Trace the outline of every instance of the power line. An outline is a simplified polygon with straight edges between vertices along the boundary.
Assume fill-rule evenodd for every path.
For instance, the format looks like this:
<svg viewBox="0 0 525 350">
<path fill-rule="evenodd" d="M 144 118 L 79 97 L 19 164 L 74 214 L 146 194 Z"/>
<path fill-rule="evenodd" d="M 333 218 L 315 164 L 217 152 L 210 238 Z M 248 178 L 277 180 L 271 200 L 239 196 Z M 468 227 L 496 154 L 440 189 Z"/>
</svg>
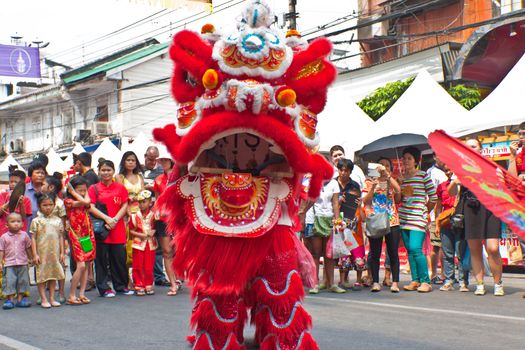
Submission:
<svg viewBox="0 0 525 350">
<path fill-rule="evenodd" d="M 437 4 L 443 0 L 431 0 L 421 4 L 417 4 L 413 6 L 394 12 L 372 19 L 362 22 L 352 26 L 322 35 L 322 36 L 327 37 L 338 35 L 349 31 L 362 28 L 367 27 L 380 22 L 405 16 L 411 13 L 429 8 Z M 314 39 L 310 39 L 310 41 Z"/>
<path fill-rule="evenodd" d="M 150 20 L 159 18 L 174 12 L 176 10 L 172 10 L 157 17 L 153 18 L 157 15 L 167 11 L 165 8 L 161 10 L 123 27 L 111 32 L 91 40 L 64 50 L 55 53 L 50 55 L 52 59 L 63 56 L 71 51 L 85 47 L 87 45 L 99 42 L 115 35 L 137 27 L 140 23 L 150 19 Z"/>
<path fill-rule="evenodd" d="M 160 27 L 148 32 L 139 35 L 125 40 L 120 42 L 119 44 L 125 43 L 138 40 L 140 38 L 148 37 L 157 36 L 167 33 L 175 29 L 180 28 L 203 19 L 214 15 L 244 2 L 246 0 L 239 0 L 235 2 L 237 0 L 229 0 L 222 4 L 217 6 L 214 12 L 211 14 L 206 11 L 202 11 L 192 15 Z M 113 51 L 117 51 L 125 47 L 121 45 L 115 50 L 115 44 L 92 52 L 86 55 L 88 57 L 92 56 L 97 55 L 101 52 L 106 51 L 109 49 L 113 49 Z M 76 59 L 68 62 L 74 66 L 77 62 L 81 62 L 86 57 L 80 57 Z M 188 21 L 190 19 L 198 16 L 204 14 L 204 15 L 192 20 Z M 174 26 L 173 25 L 178 23 L 182 23 L 182 24 Z M 228 4 L 232 4 L 225 7 L 224 6 Z M 169 28 L 166 30 L 162 29 Z"/>
</svg>

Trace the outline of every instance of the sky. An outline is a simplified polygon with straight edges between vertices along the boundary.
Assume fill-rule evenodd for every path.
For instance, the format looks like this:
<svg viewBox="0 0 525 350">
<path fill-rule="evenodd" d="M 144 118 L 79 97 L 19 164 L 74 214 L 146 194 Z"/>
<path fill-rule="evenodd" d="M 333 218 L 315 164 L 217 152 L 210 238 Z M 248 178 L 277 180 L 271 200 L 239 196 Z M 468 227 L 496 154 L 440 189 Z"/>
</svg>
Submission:
<svg viewBox="0 0 525 350">
<path fill-rule="evenodd" d="M 200 5 L 176 9 L 168 9 L 156 15 L 162 8 L 147 4 L 147 0 L 3 0 L 0 15 L 0 44 L 10 44 L 10 36 L 16 33 L 23 36 L 23 40 L 28 43 L 37 40 L 49 42 L 49 46 L 41 50 L 41 56 L 75 67 L 106 55 L 114 51 L 134 44 L 149 37 L 153 37 L 162 42 L 169 40 L 171 34 L 183 28 L 199 30 L 202 25 L 209 22 L 227 32 L 233 27 L 245 1 L 239 0 L 213 0 L 215 11 L 208 16 Z M 357 0 L 325 0 L 321 1 L 307 0 L 297 0 L 297 11 L 300 15 L 297 28 L 305 33 L 311 31 L 320 25 L 326 24 L 351 13 L 357 10 Z M 288 0 L 269 0 L 276 14 L 281 16 L 288 11 Z M 355 23 L 355 20 L 327 29 L 332 31 Z M 124 30 L 110 34 L 143 19 L 148 16 L 152 17 Z M 345 33 L 334 40 L 350 40 L 351 33 Z M 337 48 L 352 51 L 352 47 L 343 45 Z M 354 54 L 359 49 L 353 46 Z M 311 35 L 318 35 L 322 32 Z"/>
</svg>

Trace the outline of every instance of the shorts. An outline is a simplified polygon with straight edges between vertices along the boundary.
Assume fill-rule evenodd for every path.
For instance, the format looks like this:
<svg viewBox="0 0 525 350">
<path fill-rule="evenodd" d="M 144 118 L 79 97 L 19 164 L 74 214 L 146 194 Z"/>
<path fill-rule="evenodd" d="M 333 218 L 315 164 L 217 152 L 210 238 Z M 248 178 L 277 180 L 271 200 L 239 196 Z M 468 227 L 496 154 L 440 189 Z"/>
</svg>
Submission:
<svg viewBox="0 0 525 350">
<path fill-rule="evenodd" d="M 436 223 L 437 222 L 434 221 L 430 222 L 430 230 L 429 228 L 430 234 L 430 242 L 433 247 L 441 247 L 441 240 L 440 236 L 437 236 L 436 233 Z"/>
<path fill-rule="evenodd" d="M 314 232 L 313 230 L 314 226 L 313 223 L 311 224 L 306 224 L 304 230 L 304 238 L 310 238 L 314 236 Z"/>
<path fill-rule="evenodd" d="M 165 222 L 160 220 L 156 220 L 158 221 L 155 221 L 155 227 L 156 233 L 155 233 L 158 238 L 167 236 L 167 226 Z"/>
<path fill-rule="evenodd" d="M 357 257 L 353 255 L 351 255 L 340 258 L 338 262 L 338 267 L 342 270 L 347 271 L 352 270 L 359 271 L 363 271 L 367 269 L 368 265 L 364 255 L 360 257 Z M 364 249 L 363 247 L 363 251 L 364 253 Z"/>
<path fill-rule="evenodd" d="M 465 204 L 464 209 L 464 215 L 465 237 L 466 240 L 476 239 L 480 240 L 489 239 L 500 239 L 502 226 L 501 220 L 497 217 L 483 205 L 480 205 L 479 208 L 472 208 Z"/>
<path fill-rule="evenodd" d="M 29 292 L 30 290 L 28 267 L 27 265 L 22 265 L 18 266 L 13 266 L 5 267 L 3 272 L 3 292 L 6 296 Z"/>
</svg>

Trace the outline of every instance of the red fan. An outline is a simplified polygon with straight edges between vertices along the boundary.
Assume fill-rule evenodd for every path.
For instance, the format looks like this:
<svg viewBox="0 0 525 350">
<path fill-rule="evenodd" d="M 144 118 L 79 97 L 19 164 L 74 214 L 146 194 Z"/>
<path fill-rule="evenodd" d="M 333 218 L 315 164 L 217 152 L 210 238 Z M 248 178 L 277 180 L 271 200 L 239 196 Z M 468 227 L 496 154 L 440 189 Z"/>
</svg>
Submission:
<svg viewBox="0 0 525 350">
<path fill-rule="evenodd" d="M 472 191 L 483 204 L 498 217 L 509 225 L 517 235 L 525 240 L 525 187 L 520 180 L 495 163 L 487 159 L 448 135 L 443 130 L 437 130 L 429 135 L 428 140 L 432 148 L 440 159 L 451 169 L 460 180 L 462 184 Z"/>
</svg>

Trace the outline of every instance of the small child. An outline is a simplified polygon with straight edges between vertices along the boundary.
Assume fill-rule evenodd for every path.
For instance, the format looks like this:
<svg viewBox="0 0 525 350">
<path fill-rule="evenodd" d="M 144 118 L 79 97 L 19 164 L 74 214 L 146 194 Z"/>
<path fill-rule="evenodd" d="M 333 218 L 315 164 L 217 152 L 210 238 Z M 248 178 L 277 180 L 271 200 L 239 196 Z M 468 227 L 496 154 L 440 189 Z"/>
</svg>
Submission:
<svg viewBox="0 0 525 350">
<path fill-rule="evenodd" d="M 36 278 L 41 299 L 41 306 L 44 308 L 59 307 L 61 305 L 55 298 L 56 282 L 65 279 L 64 269 L 62 265 L 64 261 L 64 228 L 61 219 L 53 214 L 55 203 L 55 196 L 51 193 L 38 193 L 36 197 L 39 209 L 37 217 L 32 221 L 30 229 L 32 236 L 33 259 L 36 266 Z M 45 293 L 47 283 L 49 290 L 49 302 Z"/>
<path fill-rule="evenodd" d="M 72 256 L 76 264 L 76 269 L 72 276 L 69 294 L 66 304 L 73 305 L 89 304 L 91 301 L 85 295 L 88 276 L 88 270 L 87 265 L 95 259 L 95 239 L 90 219 L 88 213 L 91 201 L 87 193 L 88 187 L 87 180 L 81 176 L 73 176 L 67 186 L 70 197 L 64 200 L 65 205 L 69 222 L 68 234 Z M 79 298 L 76 297 L 76 290 L 79 285 Z M 82 244 L 80 239 L 85 239 L 90 240 Z"/>
<path fill-rule="evenodd" d="M 22 170 L 18 170 L 16 166 L 9 166 L 9 190 L 5 192 L 0 192 L 0 236 L 1 236 L 8 231 L 6 224 L 7 222 L 7 217 L 10 212 L 9 207 L 9 203 L 11 196 L 13 190 L 18 183 L 25 181 L 26 175 Z M 19 213 L 22 217 L 22 231 L 27 232 L 27 217 L 30 217 L 32 213 L 32 208 L 30 199 L 26 196 L 19 197 L 15 212 Z M 3 274 L 0 268 L 0 299 L 6 298 L 2 291 L 2 279 Z M 27 298 L 30 293 L 25 293 Z"/>
<path fill-rule="evenodd" d="M 137 296 L 150 295 L 154 294 L 153 285 L 154 280 L 153 271 L 157 246 L 157 242 L 155 238 L 154 219 L 154 215 L 151 210 L 152 196 L 151 192 L 147 190 L 143 190 L 137 196 L 139 207 L 139 211 L 130 215 L 128 224 L 131 236 L 133 237 L 132 252 L 132 275 Z"/>
<path fill-rule="evenodd" d="M 60 197 L 63 187 L 62 183 L 63 175 L 55 171 L 52 175 L 46 177 L 43 183 L 41 190 L 42 193 L 52 193 L 55 197 L 55 206 L 53 210 L 52 215 L 59 217 L 61 219 L 64 229 L 66 226 L 66 209 L 64 203 Z M 62 303 L 66 302 L 65 296 L 65 280 L 58 280 L 60 301 Z M 67 252 L 68 250 L 68 243 L 64 238 L 64 242 L 65 246 L 64 251 Z M 64 260 L 63 265 L 65 271 L 66 266 Z"/>
<path fill-rule="evenodd" d="M 22 216 L 18 213 L 10 213 L 7 217 L 7 226 L 8 232 L 0 237 L 0 270 L 4 271 L 4 292 L 7 298 L 3 305 L 3 309 L 8 310 L 17 307 L 31 307 L 31 302 L 23 294 L 28 293 L 30 289 L 28 267 L 29 257 L 31 257 L 31 240 L 26 232 L 22 231 L 23 223 Z M 14 303 L 15 295 L 17 296 L 17 300 L 16 304 Z M 5 257 L 5 263 L 3 262 Z"/>
</svg>

